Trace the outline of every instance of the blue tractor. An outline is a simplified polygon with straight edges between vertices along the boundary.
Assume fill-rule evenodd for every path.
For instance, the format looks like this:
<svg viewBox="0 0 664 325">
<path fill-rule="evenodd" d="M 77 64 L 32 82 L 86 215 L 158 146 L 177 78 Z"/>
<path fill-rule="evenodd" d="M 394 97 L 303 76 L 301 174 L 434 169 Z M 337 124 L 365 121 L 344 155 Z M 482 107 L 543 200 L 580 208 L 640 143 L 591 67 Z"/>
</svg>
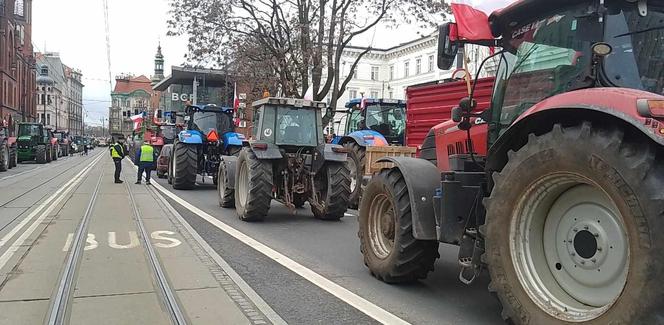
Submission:
<svg viewBox="0 0 664 325">
<path fill-rule="evenodd" d="M 359 98 L 348 101 L 345 106 L 346 110 L 339 110 L 335 112 L 347 114 L 337 123 L 345 125 L 344 135 L 335 134 L 332 143 L 341 145 L 347 148 L 349 156 L 348 163 L 351 173 L 351 187 L 350 208 L 357 208 L 361 192 L 361 184 L 364 173 L 366 161 L 365 156 L 366 146 L 373 146 L 403 145 L 405 141 L 405 129 L 406 119 L 405 115 L 406 101 L 393 99 L 377 99 Z"/>
<path fill-rule="evenodd" d="M 207 105 L 189 105 L 185 108 L 184 117 L 186 128 L 178 133 L 174 141 L 174 145 L 171 155 L 169 164 L 168 181 L 175 189 L 193 189 L 196 183 L 197 175 L 211 176 L 215 185 L 217 184 L 217 174 L 221 155 L 236 155 L 242 148 L 242 143 L 245 139 L 244 135 L 235 132 L 233 120 L 233 108 L 221 107 L 211 104 Z"/>
</svg>

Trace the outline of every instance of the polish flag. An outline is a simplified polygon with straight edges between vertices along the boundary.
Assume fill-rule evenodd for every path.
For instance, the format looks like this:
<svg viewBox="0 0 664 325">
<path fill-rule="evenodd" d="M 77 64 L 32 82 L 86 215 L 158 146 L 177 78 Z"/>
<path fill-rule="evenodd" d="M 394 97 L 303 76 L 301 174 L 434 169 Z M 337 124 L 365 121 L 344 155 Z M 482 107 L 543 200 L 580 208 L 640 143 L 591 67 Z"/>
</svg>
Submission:
<svg viewBox="0 0 664 325">
<path fill-rule="evenodd" d="M 139 130 L 143 121 L 144 117 L 143 113 L 139 113 L 141 114 L 134 115 L 130 117 L 130 118 L 134 124 L 134 130 Z"/>
<path fill-rule="evenodd" d="M 304 100 L 308 100 L 313 101 L 313 88 L 314 87 L 310 86 L 305 93 L 303 98 Z"/>
<path fill-rule="evenodd" d="M 234 86 L 234 96 L 233 107 L 234 111 L 237 111 L 239 106 L 240 102 L 237 92 L 237 83 L 235 83 Z"/>
<path fill-rule="evenodd" d="M 367 101 L 366 97 L 363 96 L 361 99 L 360 104 L 360 109 L 363 110 L 366 108 Z"/>
<path fill-rule="evenodd" d="M 161 123 L 158 120 L 158 109 L 155 109 L 154 112 L 153 118 L 153 122 L 155 125 L 159 125 Z"/>
<path fill-rule="evenodd" d="M 492 12 L 505 7 L 516 1 L 514 0 L 451 0 L 450 4 L 456 22 L 458 39 L 463 40 L 489 40 L 494 39 L 490 27 L 488 19 Z"/>
</svg>

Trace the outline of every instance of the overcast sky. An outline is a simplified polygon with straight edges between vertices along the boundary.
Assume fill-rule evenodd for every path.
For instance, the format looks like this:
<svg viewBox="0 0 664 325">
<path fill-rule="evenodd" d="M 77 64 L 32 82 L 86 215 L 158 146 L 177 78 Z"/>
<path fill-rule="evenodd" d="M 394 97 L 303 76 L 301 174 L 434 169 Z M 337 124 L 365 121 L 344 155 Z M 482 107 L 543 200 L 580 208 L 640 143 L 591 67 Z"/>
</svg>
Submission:
<svg viewBox="0 0 664 325">
<path fill-rule="evenodd" d="M 100 125 L 100 119 L 107 116 L 110 103 L 103 8 L 103 0 L 33 0 L 33 42 L 36 51 L 59 52 L 62 60 L 68 66 L 82 70 L 84 87 L 83 96 L 83 104 L 87 113 L 86 123 Z M 186 50 L 186 37 L 167 37 L 168 0 L 108 0 L 109 7 L 112 78 L 121 73 L 143 74 L 149 77 L 153 74 L 154 60 L 157 45 L 160 39 L 165 58 L 165 74 L 170 74 L 170 65 L 179 65 L 183 63 Z M 416 31 L 406 26 L 400 26 L 397 30 L 381 27 L 376 32 L 370 31 L 357 41 L 358 45 L 367 45 L 373 41 L 373 46 L 381 48 L 390 47 L 417 37 Z"/>
</svg>

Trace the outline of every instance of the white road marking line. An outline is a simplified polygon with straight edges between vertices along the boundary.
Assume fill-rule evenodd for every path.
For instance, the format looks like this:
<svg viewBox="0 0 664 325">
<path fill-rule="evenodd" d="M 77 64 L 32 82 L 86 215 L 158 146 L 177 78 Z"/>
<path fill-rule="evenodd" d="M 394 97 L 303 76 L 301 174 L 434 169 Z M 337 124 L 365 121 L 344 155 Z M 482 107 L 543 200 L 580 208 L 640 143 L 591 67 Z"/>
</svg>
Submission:
<svg viewBox="0 0 664 325">
<path fill-rule="evenodd" d="M 66 189 L 83 173 L 90 169 L 94 164 L 101 159 L 101 156 L 94 160 L 87 166 L 82 170 L 75 176 L 61 187 L 52 195 L 43 202 L 25 218 L 0 240 L 0 247 L 4 246 L 14 236 L 29 222 L 42 210 L 46 207 L 50 205 L 51 201 L 58 197 L 58 195 Z"/>
<path fill-rule="evenodd" d="M 68 196 L 69 192 L 79 183 L 83 180 L 84 177 L 100 159 L 102 156 L 97 157 L 91 164 L 87 166 L 68 183 L 68 186 L 63 186 L 60 190 L 64 190 L 53 203 L 49 205 L 35 221 L 17 238 L 15 242 L 10 245 L 4 253 L 0 257 L 0 269 L 2 269 L 11 258 L 19 249 L 25 241 L 35 230 L 42 222 L 50 212 L 54 210 L 63 199 Z M 56 196 L 62 191 L 58 190 L 51 198 Z M 22 221 L 23 225 L 26 224 L 23 222 L 29 218 L 27 218 Z M 11 231 L 17 230 L 18 226 Z M 45 202 L 40 207 L 44 206 Z"/>
<path fill-rule="evenodd" d="M 155 182 L 154 185 L 158 190 L 178 203 L 191 212 L 197 215 L 219 229 L 268 257 L 324 290 L 372 318 L 379 322 L 386 324 L 410 324 L 404 320 L 328 279 L 298 263 L 286 256 L 263 244 L 223 222 L 219 220 L 202 210 L 194 206 Z"/>
</svg>

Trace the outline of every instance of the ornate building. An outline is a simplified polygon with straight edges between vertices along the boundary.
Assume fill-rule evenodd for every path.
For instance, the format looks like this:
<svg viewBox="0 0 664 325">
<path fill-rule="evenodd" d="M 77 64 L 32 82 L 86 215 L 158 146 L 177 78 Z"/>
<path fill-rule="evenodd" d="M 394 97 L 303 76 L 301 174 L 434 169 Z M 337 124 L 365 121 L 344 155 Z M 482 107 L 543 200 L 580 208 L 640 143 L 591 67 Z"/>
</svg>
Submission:
<svg viewBox="0 0 664 325">
<path fill-rule="evenodd" d="M 37 111 L 38 121 L 51 128 L 68 132 L 72 135 L 83 135 L 82 93 L 83 85 L 81 81 L 82 75 L 80 71 L 69 67 L 62 63 L 58 53 L 35 53 L 37 65 L 38 73 L 36 80 L 37 88 Z"/>
<path fill-rule="evenodd" d="M 0 4 L 0 48 L 0 122 L 5 121 L 12 125 L 21 121 L 34 121 L 37 117 L 35 107 L 35 63 L 31 38 L 32 26 L 32 0 L 2 0 Z"/>
</svg>

